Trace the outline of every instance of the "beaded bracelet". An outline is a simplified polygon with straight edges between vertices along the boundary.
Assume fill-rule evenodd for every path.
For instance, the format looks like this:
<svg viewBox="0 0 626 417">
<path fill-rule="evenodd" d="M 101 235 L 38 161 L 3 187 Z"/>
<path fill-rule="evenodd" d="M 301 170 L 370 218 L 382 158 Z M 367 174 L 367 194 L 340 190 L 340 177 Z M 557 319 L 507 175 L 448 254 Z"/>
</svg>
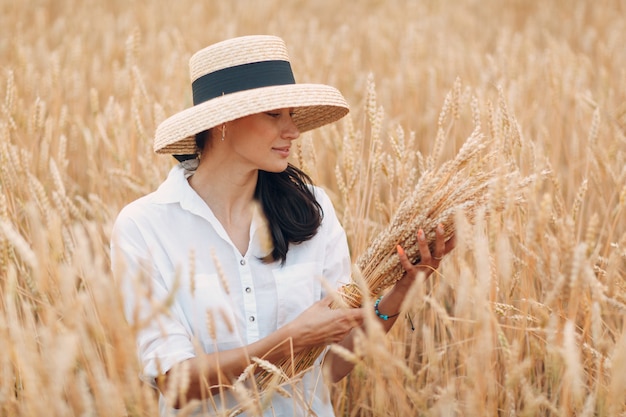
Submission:
<svg viewBox="0 0 626 417">
<path fill-rule="evenodd" d="M 386 321 L 390 318 L 392 318 L 397 316 L 401 313 L 399 313 L 393 315 L 389 315 L 381 314 L 378 309 L 379 304 L 383 297 L 382 295 L 375 301 L 374 306 L 375 314 L 380 318 Z"/>
</svg>

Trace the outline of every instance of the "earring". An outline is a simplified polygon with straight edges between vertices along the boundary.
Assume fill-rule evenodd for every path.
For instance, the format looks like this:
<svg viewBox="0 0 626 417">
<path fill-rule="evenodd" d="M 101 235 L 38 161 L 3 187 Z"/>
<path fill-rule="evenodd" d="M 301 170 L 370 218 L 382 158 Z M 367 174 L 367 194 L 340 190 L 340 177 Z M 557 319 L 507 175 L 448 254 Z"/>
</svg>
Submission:
<svg viewBox="0 0 626 417">
<path fill-rule="evenodd" d="M 221 141 L 224 141 L 225 139 L 225 128 L 226 130 L 225 124 L 222 125 L 221 134 Z"/>
</svg>

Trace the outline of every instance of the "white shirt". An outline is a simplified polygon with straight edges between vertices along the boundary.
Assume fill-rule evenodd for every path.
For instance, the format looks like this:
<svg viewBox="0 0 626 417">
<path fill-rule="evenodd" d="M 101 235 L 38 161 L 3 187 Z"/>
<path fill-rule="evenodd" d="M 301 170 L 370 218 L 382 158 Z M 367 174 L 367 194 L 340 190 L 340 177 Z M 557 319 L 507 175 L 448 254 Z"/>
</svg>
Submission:
<svg viewBox="0 0 626 417">
<path fill-rule="evenodd" d="M 250 229 L 250 240 L 247 254 L 241 255 L 211 210 L 186 181 L 190 173 L 177 164 L 171 171 L 166 181 L 154 192 L 131 203 L 120 212 L 113 229 L 111 245 L 112 266 L 116 277 L 122 281 L 126 316 L 130 322 L 149 319 L 138 335 L 138 351 L 143 370 L 143 378 L 153 384 L 156 376 L 165 372 L 177 363 L 193 357 L 202 352 L 210 353 L 244 346 L 263 338 L 290 321 L 326 294 L 326 288 L 336 288 L 350 279 L 350 261 L 345 232 L 339 223 L 330 199 L 321 188 L 313 187 L 316 198 L 323 210 L 323 221 L 317 233 L 312 239 L 297 245 L 290 245 L 285 265 L 275 262 L 267 265 L 260 260 L 267 252 L 266 233 L 260 218 L 254 215 Z M 311 411 L 320 416 L 334 416 L 327 388 L 323 382 L 318 362 L 293 389 L 302 392 L 293 396 L 301 401 L 274 395 L 265 416 L 313 415 Z M 227 389 L 224 403 L 218 394 L 204 404 L 212 413 L 238 407 L 235 399 Z M 160 302 L 165 302 L 172 296 L 168 314 L 154 314 Z M 161 397 L 161 415 L 175 415 L 174 410 L 167 410 Z M 202 350 L 197 353 L 194 343 Z"/>
</svg>

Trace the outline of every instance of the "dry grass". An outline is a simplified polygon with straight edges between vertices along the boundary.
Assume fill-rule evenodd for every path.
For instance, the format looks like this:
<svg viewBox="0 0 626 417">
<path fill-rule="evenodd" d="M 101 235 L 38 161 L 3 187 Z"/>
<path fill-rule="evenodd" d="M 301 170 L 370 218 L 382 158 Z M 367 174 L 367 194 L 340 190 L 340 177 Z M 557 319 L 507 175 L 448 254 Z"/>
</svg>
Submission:
<svg viewBox="0 0 626 417">
<path fill-rule="evenodd" d="M 111 222 L 123 204 L 157 187 L 174 161 L 151 154 L 151 135 L 160 119 L 190 104 L 186 62 L 192 51 L 224 37 L 254 33 L 275 33 L 287 39 L 298 80 L 331 83 L 343 91 L 354 110 L 348 120 L 302 137 L 296 159 L 333 197 L 356 261 L 392 221 L 421 180 L 446 168 L 477 129 L 487 147 L 489 168 L 449 172 L 471 180 L 493 172 L 481 208 L 447 218 L 456 230 L 459 245 L 433 278 L 413 288 L 405 316 L 387 337 L 372 323 L 357 344 L 356 356 L 340 352 L 356 362 L 354 373 L 332 388 L 338 416 L 460 415 L 544 416 L 613 416 L 626 414 L 626 215 L 626 30 L 624 1 L 570 2 L 501 1 L 419 2 L 407 1 L 317 2 L 147 2 L 44 1 L 0 3 L 0 329 L 0 416 L 157 415 L 153 392 L 138 381 L 132 329 L 123 320 L 118 290 L 111 276 L 107 249 Z M 236 385 L 243 407 L 254 411 L 256 394 Z M 415 200 L 427 208 L 441 200 L 429 192 Z"/>
</svg>

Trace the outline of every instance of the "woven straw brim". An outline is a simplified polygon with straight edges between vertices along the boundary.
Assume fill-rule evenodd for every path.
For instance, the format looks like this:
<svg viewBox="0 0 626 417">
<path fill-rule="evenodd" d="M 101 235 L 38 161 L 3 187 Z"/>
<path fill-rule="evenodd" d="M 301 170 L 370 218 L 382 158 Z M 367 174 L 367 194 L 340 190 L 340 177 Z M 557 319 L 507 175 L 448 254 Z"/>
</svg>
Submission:
<svg viewBox="0 0 626 417">
<path fill-rule="evenodd" d="M 294 112 L 293 120 L 301 133 L 337 121 L 349 112 L 349 108 L 344 98 L 338 90 L 331 86 L 316 84 L 289 84 L 242 91 L 215 98 L 182 111 L 166 119 L 157 127 L 154 143 L 155 153 L 180 155 L 196 153 L 195 134 L 243 117 L 276 109 L 292 108 Z"/>
</svg>

